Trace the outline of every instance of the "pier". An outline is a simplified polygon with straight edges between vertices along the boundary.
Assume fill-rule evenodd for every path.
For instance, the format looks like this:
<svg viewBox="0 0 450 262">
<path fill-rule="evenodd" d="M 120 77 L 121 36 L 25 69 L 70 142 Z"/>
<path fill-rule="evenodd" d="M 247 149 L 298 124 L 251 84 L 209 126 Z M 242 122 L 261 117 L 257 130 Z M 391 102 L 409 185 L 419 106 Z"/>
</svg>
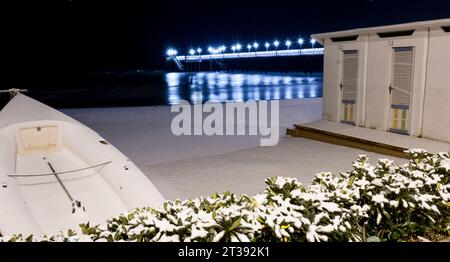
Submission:
<svg viewBox="0 0 450 262">
<path fill-rule="evenodd" d="M 290 48 L 294 46 L 291 41 L 287 40 L 282 48 L 277 40 L 272 43 L 267 42 L 264 44 L 265 50 L 257 50 L 261 47 L 257 41 L 252 44 L 248 44 L 246 51 L 240 51 L 244 48 L 239 44 L 233 45 L 227 52 L 227 47 L 223 45 L 214 48 L 210 46 L 207 50 L 209 52 L 204 54 L 202 48 L 192 49 L 184 55 L 179 55 L 177 49 L 169 48 L 166 53 L 166 58 L 167 62 L 172 63 L 176 66 L 179 71 L 185 71 L 185 65 L 195 63 L 200 64 L 203 62 L 210 62 L 210 69 L 213 70 L 212 62 L 219 63 L 219 64 L 225 61 L 236 61 L 238 64 L 240 60 L 265 59 L 267 60 L 272 58 L 275 60 L 279 60 L 279 58 L 286 58 L 324 56 L 324 48 L 316 48 L 315 45 L 318 42 L 314 39 L 310 39 L 310 48 L 304 48 L 305 40 L 301 38 L 297 42 L 297 48 Z"/>
</svg>

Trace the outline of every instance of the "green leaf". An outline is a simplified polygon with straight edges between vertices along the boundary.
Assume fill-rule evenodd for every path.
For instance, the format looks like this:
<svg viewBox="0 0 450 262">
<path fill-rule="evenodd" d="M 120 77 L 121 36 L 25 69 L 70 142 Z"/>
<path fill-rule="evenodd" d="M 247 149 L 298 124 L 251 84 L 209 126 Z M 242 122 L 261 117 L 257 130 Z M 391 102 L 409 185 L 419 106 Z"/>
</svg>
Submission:
<svg viewBox="0 0 450 262">
<path fill-rule="evenodd" d="M 392 219 L 391 218 L 391 214 L 388 213 L 390 212 L 387 212 L 383 207 L 381 210 L 383 214 L 387 219 L 388 220 Z"/>
<path fill-rule="evenodd" d="M 353 186 L 354 181 L 355 183 L 356 177 L 357 176 L 352 176 L 349 181 L 348 185 L 349 187 Z"/>
<path fill-rule="evenodd" d="M 213 211 L 215 211 L 221 208 L 224 204 L 225 203 L 221 202 L 217 204 L 213 209 Z"/>
<path fill-rule="evenodd" d="M 230 232 L 234 230 L 235 229 L 240 226 L 241 218 L 242 217 L 238 217 L 233 223 L 227 231 Z"/>
<path fill-rule="evenodd" d="M 88 231 L 88 235 L 92 235 L 96 234 L 96 228 L 92 227 L 94 228 L 90 228 Z"/>
<path fill-rule="evenodd" d="M 119 219 L 122 224 L 124 225 L 128 224 L 128 219 L 126 217 L 122 216 L 119 218 Z"/>
<path fill-rule="evenodd" d="M 389 238 L 392 240 L 397 241 L 400 239 L 401 235 L 397 230 L 395 230 L 389 234 Z"/>
<path fill-rule="evenodd" d="M 258 207 L 259 205 L 256 199 L 254 197 L 253 199 L 252 197 L 251 202 L 255 207 Z"/>
<path fill-rule="evenodd" d="M 372 236 L 368 238 L 367 241 L 368 242 L 381 242 L 381 239 L 379 237 L 375 236 Z"/>
<path fill-rule="evenodd" d="M 32 242 L 33 240 L 33 235 L 31 235 L 27 237 L 25 241 L 28 242 Z"/>
<path fill-rule="evenodd" d="M 118 231 L 116 234 L 115 232 L 114 239 L 116 241 L 117 241 L 121 239 L 121 235 Z"/>
<path fill-rule="evenodd" d="M 265 222 L 264 218 L 263 218 L 260 216 L 259 215 L 257 219 L 258 221 L 258 222 L 262 223 L 260 224 L 265 224 Z"/>
<path fill-rule="evenodd" d="M 417 227 L 418 229 L 418 224 L 414 222 L 410 222 L 408 225 L 408 226 L 412 232 L 416 232 Z"/>
<path fill-rule="evenodd" d="M 89 231 L 89 223 L 85 224 L 81 224 L 80 226 L 82 230 L 82 233 L 86 235 L 88 235 Z"/>
<path fill-rule="evenodd" d="M 218 193 L 213 193 L 215 194 L 212 194 L 211 198 L 215 199 L 219 199 L 220 197 Z"/>
<path fill-rule="evenodd" d="M 69 229 L 68 232 L 68 236 L 71 237 L 76 235 L 76 233 L 71 229 Z"/>
</svg>

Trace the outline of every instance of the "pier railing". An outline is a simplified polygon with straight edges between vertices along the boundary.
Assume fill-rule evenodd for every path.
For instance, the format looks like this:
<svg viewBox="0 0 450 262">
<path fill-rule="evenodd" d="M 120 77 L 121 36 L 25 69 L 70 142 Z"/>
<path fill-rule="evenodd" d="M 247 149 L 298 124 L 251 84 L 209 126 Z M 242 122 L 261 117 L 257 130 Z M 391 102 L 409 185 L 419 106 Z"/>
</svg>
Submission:
<svg viewBox="0 0 450 262">
<path fill-rule="evenodd" d="M 257 51 L 229 53 L 216 54 L 194 55 L 177 56 L 175 57 L 178 61 L 187 62 L 199 62 L 207 60 L 212 60 L 235 59 L 257 58 L 280 57 L 307 56 L 315 56 L 324 54 L 324 48 L 311 48 L 307 49 L 297 49 L 285 50 L 261 51 Z"/>
</svg>

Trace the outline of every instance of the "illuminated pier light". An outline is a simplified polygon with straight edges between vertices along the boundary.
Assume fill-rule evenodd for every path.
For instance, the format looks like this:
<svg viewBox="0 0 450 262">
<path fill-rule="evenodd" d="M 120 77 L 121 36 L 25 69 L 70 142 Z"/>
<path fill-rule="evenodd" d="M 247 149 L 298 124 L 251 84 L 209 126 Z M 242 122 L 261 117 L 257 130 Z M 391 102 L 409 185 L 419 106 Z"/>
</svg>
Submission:
<svg viewBox="0 0 450 262">
<path fill-rule="evenodd" d="M 178 52 L 174 49 L 168 49 L 167 52 L 166 52 L 169 57 L 176 56 Z"/>
<path fill-rule="evenodd" d="M 277 49 L 279 46 L 280 42 L 277 40 L 274 41 L 274 45 Z"/>
<path fill-rule="evenodd" d="M 291 44 L 292 46 L 292 42 L 289 40 L 288 39 L 285 43 L 286 46 L 289 51 Z"/>
<path fill-rule="evenodd" d="M 255 49 L 256 52 L 257 50 L 259 46 L 260 45 L 256 42 L 254 42 L 253 46 Z"/>
</svg>

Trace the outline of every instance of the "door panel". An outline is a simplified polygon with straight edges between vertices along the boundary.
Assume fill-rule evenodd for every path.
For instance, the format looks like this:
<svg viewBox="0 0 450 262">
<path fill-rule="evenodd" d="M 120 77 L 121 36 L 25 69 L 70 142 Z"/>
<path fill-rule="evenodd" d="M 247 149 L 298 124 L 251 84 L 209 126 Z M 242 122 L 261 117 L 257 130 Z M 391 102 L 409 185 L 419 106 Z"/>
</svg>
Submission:
<svg viewBox="0 0 450 262">
<path fill-rule="evenodd" d="M 398 48 L 393 48 L 392 65 L 392 74 L 390 90 L 390 101 L 391 99 L 390 107 L 389 128 L 391 132 L 405 134 L 409 134 L 410 130 L 410 123 L 411 101 L 412 92 L 414 77 L 414 68 L 415 52 L 414 47 L 402 47 Z"/>
<path fill-rule="evenodd" d="M 341 122 L 350 124 L 354 125 L 356 122 L 356 106 L 358 89 L 359 67 L 359 54 L 358 50 L 347 50 L 343 52 L 342 68 L 341 89 Z"/>
</svg>

